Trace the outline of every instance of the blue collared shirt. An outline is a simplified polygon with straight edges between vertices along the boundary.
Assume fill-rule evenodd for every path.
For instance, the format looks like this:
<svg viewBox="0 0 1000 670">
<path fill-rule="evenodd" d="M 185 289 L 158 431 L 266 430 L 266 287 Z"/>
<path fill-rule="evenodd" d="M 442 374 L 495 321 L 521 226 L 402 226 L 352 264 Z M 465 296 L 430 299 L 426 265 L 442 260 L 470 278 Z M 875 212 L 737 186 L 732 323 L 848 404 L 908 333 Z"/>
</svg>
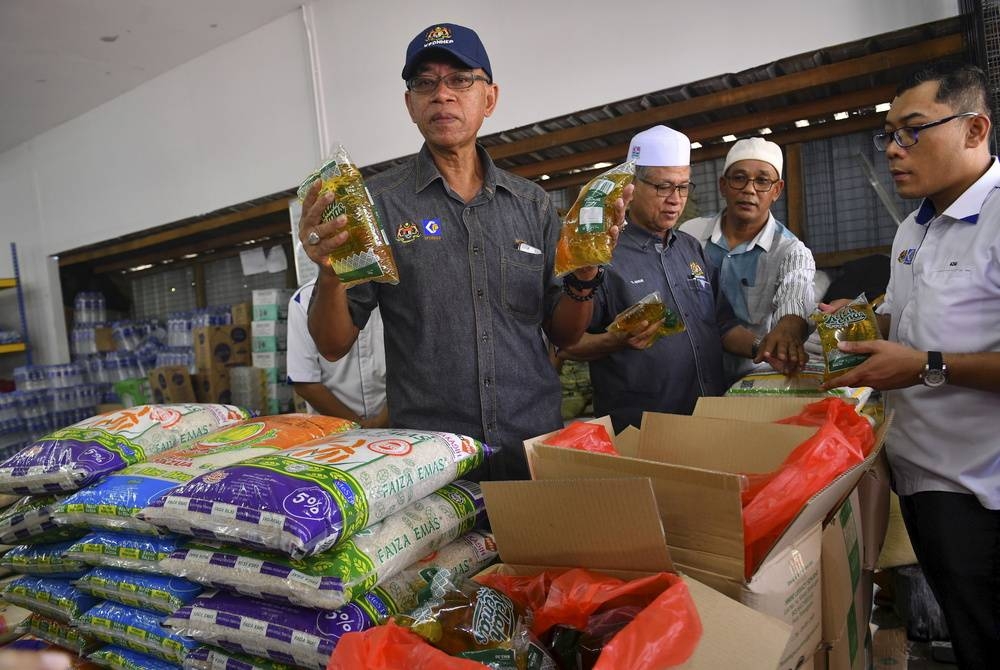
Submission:
<svg viewBox="0 0 1000 670">
<path fill-rule="evenodd" d="M 643 411 L 651 411 L 690 414 L 699 396 L 721 395 L 726 388 L 723 374 L 721 337 L 737 323 L 730 306 L 718 292 L 718 271 L 706 257 L 697 240 L 683 232 L 668 232 L 666 240 L 630 223 L 623 230 L 602 286 L 595 301 L 594 314 L 590 332 L 603 332 L 619 313 L 654 291 L 658 292 L 665 305 L 680 316 L 687 328 L 684 332 L 662 338 L 645 350 L 625 349 L 590 363 L 596 415 L 610 414 L 618 431 L 626 424 L 639 425 Z"/>
</svg>

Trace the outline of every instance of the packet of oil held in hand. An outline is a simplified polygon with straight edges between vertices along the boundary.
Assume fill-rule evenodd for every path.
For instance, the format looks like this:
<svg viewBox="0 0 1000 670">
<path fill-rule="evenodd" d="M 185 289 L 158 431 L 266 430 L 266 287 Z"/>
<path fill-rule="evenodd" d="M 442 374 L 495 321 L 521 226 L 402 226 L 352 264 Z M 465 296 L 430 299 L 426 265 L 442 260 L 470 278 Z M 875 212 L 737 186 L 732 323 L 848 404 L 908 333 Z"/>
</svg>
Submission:
<svg viewBox="0 0 1000 670">
<path fill-rule="evenodd" d="M 323 164 L 321 168 L 307 177 L 298 188 L 297 194 L 300 201 L 304 199 L 308 191 L 318 179 L 323 183 L 318 194 L 333 192 L 336 198 L 323 213 L 322 221 L 326 222 L 346 213 L 348 221 L 345 229 L 349 235 L 348 239 L 328 257 L 328 263 L 346 287 L 368 281 L 398 284 L 399 278 L 396 263 L 376 209 L 358 168 L 351 160 L 343 145 L 338 144 L 333 158 Z"/>
<path fill-rule="evenodd" d="M 611 261 L 613 247 L 609 230 L 612 225 L 615 201 L 620 198 L 625 187 L 632 182 L 635 172 L 635 161 L 630 161 L 609 169 L 591 180 L 582 190 L 564 219 L 556 251 L 555 274 L 560 277 L 582 267 L 606 264 Z"/>
<path fill-rule="evenodd" d="M 619 313 L 607 328 L 607 332 L 623 332 L 633 336 L 641 332 L 649 325 L 661 320 L 664 321 L 651 339 L 650 344 L 665 336 L 676 334 L 685 331 L 685 326 L 679 315 L 666 307 L 658 293 L 654 291 L 644 297 L 640 301 Z"/>
<path fill-rule="evenodd" d="M 825 366 L 824 379 L 828 381 L 844 373 L 860 364 L 867 359 L 868 354 L 848 353 L 839 350 L 838 343 L 842 341 L 868 341 L 882 338 L 878 322 L 870 304 L 863 293 L 854 300 L 833 313 L 815 313 L 811 316 L 817 324 L 817 332 L 821 341 Z"/>
</svg>

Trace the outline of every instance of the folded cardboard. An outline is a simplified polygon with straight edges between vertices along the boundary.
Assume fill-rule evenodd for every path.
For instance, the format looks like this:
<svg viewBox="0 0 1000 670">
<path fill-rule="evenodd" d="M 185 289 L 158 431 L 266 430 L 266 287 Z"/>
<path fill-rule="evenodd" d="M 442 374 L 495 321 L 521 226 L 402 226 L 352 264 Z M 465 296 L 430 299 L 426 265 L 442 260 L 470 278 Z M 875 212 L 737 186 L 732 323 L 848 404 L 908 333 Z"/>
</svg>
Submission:
<svg viewBox="0 0 1000 670">
<path fill-rule="evenodd" d="M 651 481 L 647 478 L 483 482 L 483 492 L 504 570 L 520 574 L 535 574 L 543 570 L 581 567 L 627 580 L 654 573 L 674 571 Z M 720 668 L 776 668 L 790 637 L 790 626 L 732 600 L 689 577 L 684 576 L 705 630 L 695 653 L 681 668 L 713 670 Z"/>
<path fill-rule="evenodd" d="M 794 626 L 794 635 L 782 660 L 782 668 L 810 661 L 821 640 L 821 522 L 849 494 L 881 448 L 885 426 L 879 433 L 871 457 L 864 463 L 842 474 L 810 499 L 771 548 L 749 581 L 746 577 L 741 492 L 747 483 L 743 474 L 767 473 L 776 469 L 793 449 L 815 433 L 815 428 L 767 423 L 773 420 L 794 415 L 814 399 L 755 397 L 751 398 L 714 398 L 711 408 L 700 404 L 694 416 L 645 413 L 641 430 L 626 430 L 614 440 L 620 456 L 610 456 L 544 445 L 547 434 L 524 442 L 533 479 L 598 478 L 613 476 L 651 477 L 672 557 L 680 570 L 736 599 L 762 611 L 775 614 Z"/>
</svg>

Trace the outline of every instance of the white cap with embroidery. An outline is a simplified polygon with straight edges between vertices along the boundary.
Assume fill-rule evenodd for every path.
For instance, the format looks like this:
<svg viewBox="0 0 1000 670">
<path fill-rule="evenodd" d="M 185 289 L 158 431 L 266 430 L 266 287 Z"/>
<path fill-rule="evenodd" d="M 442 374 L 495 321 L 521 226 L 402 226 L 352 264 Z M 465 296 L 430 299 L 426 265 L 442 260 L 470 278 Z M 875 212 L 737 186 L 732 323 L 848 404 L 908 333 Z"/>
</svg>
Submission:
<svg viewBox="0 0 1000 670">
<path fill-rule="evenodd" d="M 672 167 L 684 167 L 690 165 L 691 142 L 687 136 L 677 131 L 662 125 L 658 125 L 637 134 L 632 138 L 626 160 L 635 160 L 637 166 Z"/>
<path fill-rule="evenodd" d="M 724 164 L 723 173 L 734 163 L 743 160 L 759 160 L 770 164 L 776 169 L 779 180 L 782 176 L 783 160 L 782 152 L 779 145 L 759 137 L 738 140 L 729 151 Z"/>
</svg>

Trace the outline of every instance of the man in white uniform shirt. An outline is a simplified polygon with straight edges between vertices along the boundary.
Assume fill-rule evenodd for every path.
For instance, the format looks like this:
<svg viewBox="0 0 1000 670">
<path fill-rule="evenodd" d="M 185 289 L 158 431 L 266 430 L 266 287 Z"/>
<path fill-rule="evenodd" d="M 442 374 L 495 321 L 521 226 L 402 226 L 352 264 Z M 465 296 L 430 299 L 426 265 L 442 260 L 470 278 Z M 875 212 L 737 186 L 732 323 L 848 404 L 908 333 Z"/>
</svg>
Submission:
<svg viewBox="0 0 1000 670">
<path fill-rule="evenodd" d="M 885 152 L 897 192 L 905 198 L 925 198 L 918 209 L 901 224 L 893 243 L 890 280 L 879 317 L 885 340 L 839 344 L 843 351 L 871 354 L 867 360 L 832 383 L 838 385 L 887 389 L 895 417 L 887 443 L 887 452 L 906 527 L 929 585 L 942 607 L 960 668 L 1000 669 L 1000 422 L 996 416 L 1000 406 L 1000 163 L 990 152 L 990 109 L 987 78 L 981 69 L 968 65 L 940 64 L 916 74 L 900 87 L 874 144 Z"/>
<path fill-rule="evenodd" d="M 288 314 L 287 370 L 289 383 L 316 413 L 353 420 L 366 427 L 381 427 L 389 424 L 385 390 L 386 364 L 383 340 L 383 326 L 380 311 L 376 308 L 348 354 L 338 361 L 330 362 L 318 353 L 307 326 L 308 305 L 315 283 L 314 279 L 298 289 L 290 300 Z"/>
</svg>

